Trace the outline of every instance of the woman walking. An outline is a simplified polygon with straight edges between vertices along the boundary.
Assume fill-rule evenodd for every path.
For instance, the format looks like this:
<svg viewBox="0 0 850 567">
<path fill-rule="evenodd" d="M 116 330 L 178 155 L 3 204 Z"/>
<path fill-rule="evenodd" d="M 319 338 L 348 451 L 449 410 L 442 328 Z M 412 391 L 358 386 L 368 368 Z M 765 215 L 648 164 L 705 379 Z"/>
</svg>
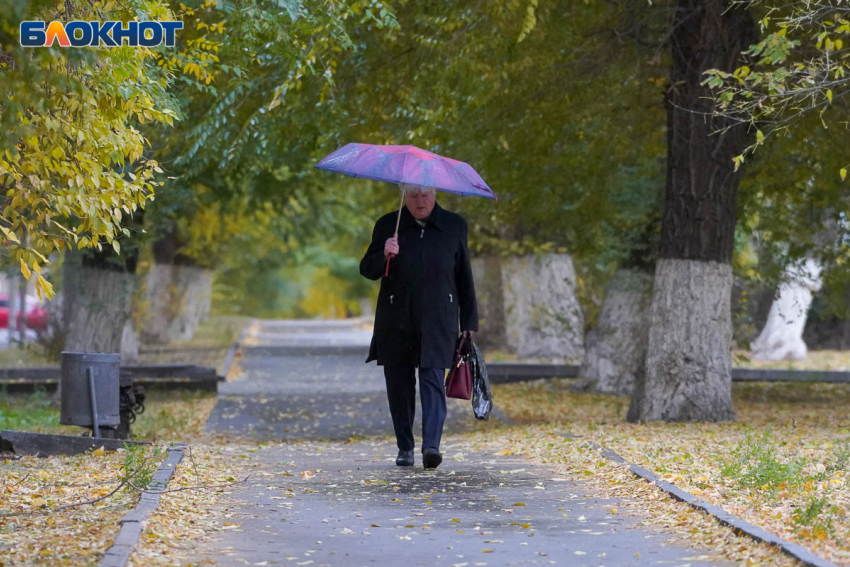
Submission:
<svg viewBox="0 0 850 567">
<path fill-rule="evenodd" d="M 383 216 L 375 224 L 371 242 L 360 264 L 360 274 L 372 280 L 382 279 L 376 309 L 374 330 L 367 363 L 373 360 L 383 366 L 391 415 L 399 451 L 396 461 L 397 466 L 412 466 L 414 462 L 414 439 L 412 429 L 415 411 L 415 368 L 419 368 L 419 384 L 423 421 L 421 452 L 425 469 L 436 468 L 441 463 L 440 442 L 446 414 L 446 399 L 444 385 L 445 370 L 451 365 L 459 329 L 465 334 L 473 334 L 478 328 L 477 307 L 467 242 L 468 225 L 460 215 L 446 210 L 436 204 L 436 189 L 402 184 L 405 204 L 398 219 L 395 212 Z"/>
</svg>

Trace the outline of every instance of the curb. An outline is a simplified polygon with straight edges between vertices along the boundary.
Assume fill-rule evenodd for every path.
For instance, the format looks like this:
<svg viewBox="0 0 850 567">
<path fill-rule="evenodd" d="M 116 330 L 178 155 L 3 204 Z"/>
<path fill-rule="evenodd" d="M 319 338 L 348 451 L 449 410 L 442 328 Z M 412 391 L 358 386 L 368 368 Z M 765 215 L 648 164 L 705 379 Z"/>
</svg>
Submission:
<svg viewBox="0 0 850 567">
<path fill-rule="evenodd" d="M 160 498 L 160 493 L 151 494 L 146 492 L 141 494 L 140 500 L 134 509 L 127 513 L 120 521 L 121 527 L 111 546 L 106 552 L 99 563 L 98 567 L 124 567 L 135 549 L 143 530 L 143 525 L 147 519 L 149 514 L 155 510 L 158 505 Z M 184 450 L 187 445 L 183 443 L 177 443 L 168 448 L 168 455 L 152 477 L 147 489 L 160 491 L 165 489 L 178 464 L 182 460 Z"/>
<path fill-rule="evenodd" d="M 223 379 L 223 381 L 227 381 L 227 378 L 235 359 L 236 354 L 247 336 L 248 333 L 255 320 L 251 319 L 245 326 L 236 341 L 232 343 L 228 350 L 223 363 L 220 375 Z"/>
<path fill-rule="evenodd" d="M 569 364 L 537 363 L 518 362 L 493 362 L 487 363 L 491 384 L 505 384 L 558 377 L 563 378 L 574 378 L 579 377 L 580 366 Z M 732 381 L 736 383 L 748 382 L 791 383 L 834 383 L 843 384 L 850 383 L 850 371 L 756 369 L 750 368 L 734 367 L 731 371 Z"/>
<path fill-rule="evenodd" d="M 612 450 L 588 441 L 586 443 L 607 459 L 618 464 L 628 465 L 627 469 L 637 476 L 656 486 L 677 500 L 683 502 L 713 517 L 722 525 L 731 527 L 735 533 L 745 535 L 756 541 L 778 547 L 781 551 L 809 567 L 840 567 L 810 552 L 801 546 L 783 539 L 741 519 L 727 512 L 718 506 L 712 505 L 700 500 L 695 496 L 662 479 L 650 471 L 638 465 L 630 464 L 622 457 Z M 581 437 L 568 433 L 561 433 L 563 437 L 577 439 Z"/>
</svg>

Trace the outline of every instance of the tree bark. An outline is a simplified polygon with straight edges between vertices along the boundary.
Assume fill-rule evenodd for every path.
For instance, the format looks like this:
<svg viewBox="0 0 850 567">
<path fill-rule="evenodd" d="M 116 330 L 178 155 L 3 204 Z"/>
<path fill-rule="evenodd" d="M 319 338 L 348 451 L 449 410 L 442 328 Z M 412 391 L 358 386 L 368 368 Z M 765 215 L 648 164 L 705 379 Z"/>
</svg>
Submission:
<svg viewBox="0 0 850 567">
<path fill-rule="evenodd" d="M 10 271 L 10 275 L 8 279 L 9 284 L 8 303 L 8 317 L 7 322 L 8 340 L 10 345 L 14 340 L 14 335 L 16 327 L 16 318 L 15 314 L 17 310 L 17 294 L 18 290 L 17 281 L 18 277 L 14 265 Z"/>
<path fill-rule="evenodd" d="M 730 264 L 676 259 L 660 259 L 656 271 L 651 310 L 645 373 L 638 377 L 628 416 L 629 421 L 721 421 L 734 419 L 731 401 L 731 296 L 732 272 Z"/>
<path fill-rule="evenodd" d="M 548 358 L 581 359 L 584 355 L 584 316 L 575 293 L 576 277 L 571 257 L 567 254 L 547 254 L 539 257 L 534 254 L 502 260 L 502 276 L 506 334 L 508 343 L 520 359 L 537 358 Z"/>
<path fill-rule="evenodd" d="M 502 281 L 501 257 L 496 256 L 474 258 L 471 262 L 479 316 L 479 331 L 475 339 L 479 346 L 488 350 L 508 350 L 505 315 L 504 292 Z"/>
<path fill-rule="evenodd" d="M 620 268 L 613 275 L 608 285 L 597 324 L 587 335 L 585 345 L 585 355 L 579 374 L 583 378 L 591 381 L 583 388 L 616 395 L 632 395 L 637 375 L 642 372 L 646 357 L 649 325 L 649 309 L 652 297 L 653 275 L 640 269 Z"/>
<path fill-rule="evenodd" d="M 134 289 L 135 275 L 126 270 L 122 271 L 105 267 L 96 267 L 89 262 L 84 263 L 84 253 L 68 251 L 65 256 L 63 290 L 63 320 L 65 336 L 65 350 L 79 352 L 120 353 L 124 327 L 131 314 L 131 300 Z"/>
<path fill-rule="evenodd" d="M 138 342 L 136 338 L 132 317 L 128 317 L 123 329 L 120 349 L 121 361 L 122 364 L 137 364 L 139 361 L 139 351 Z"/>
<path fill-rule="evenodd" d="M 212 291 L 213 271 L 195 266 L 174 265 L 172 273 L 172 316 L 169 322 L 167 336 L 168 341 L 187 341 L 193 338 L 199 323 L 209 315 Z"/>
<path fill-rule="evenodd" d="M 711 68 L 733 71 L 743 63 L 741 54 L 756 37 L 751 13 L 720 0 L 678 0 L 671 36 L 672 62 L 667 100 L 668 126 L 667 178 L 661 236 L 660 260 L 656 268 L 645 371 L 638 379 L 628 416 L 629 421 L 721 421 L 735 418 L 731 401 L 731 263 L 740 175 L 733 171 L 733 158 L 747 146 L 746 128 L 715 115 L 710 89 L 702 85 L 704 71 Z"/>
<path fill-rule="evenodd" d="M 19 339 L 22 345 L 26 339 L 26 331 L 27 327 L 26 323 L 27 303 L 26 293 L 27 291 L 27 281 L 21 276 L 20 281 L 19 294 L 18 292 L 19 304 L 18 311 L 20 314 Z"/>
<path fill-rule="evenodd" d="M 191 259 L 179 254 L 179 243 L 174 232 L 165 232 L 154 245 L 154 263 L 145 281 L 142 333 L 142 341 L 147 344 L 164 344 L 169 342 L 190 340 L 194 335 L 199 323 L 209 315 L 212 290 L 213 271 L 196 265 Z"/>
<path fill-rule="evenodd" d="M 812 303 L 813 293 L 821 288 L 821 266 L 813 259 L 807 259 L 802 269 L 792 266 L 786 270 L 786 281 L 780 284 L 778 297 L 773 301 L 765 325 L 757 339 L 751 344 L 751 358 L 755 360 L 804 360 L 807 356 L 807 347 L 803 337 L 808 311 Z"/>
</svg>

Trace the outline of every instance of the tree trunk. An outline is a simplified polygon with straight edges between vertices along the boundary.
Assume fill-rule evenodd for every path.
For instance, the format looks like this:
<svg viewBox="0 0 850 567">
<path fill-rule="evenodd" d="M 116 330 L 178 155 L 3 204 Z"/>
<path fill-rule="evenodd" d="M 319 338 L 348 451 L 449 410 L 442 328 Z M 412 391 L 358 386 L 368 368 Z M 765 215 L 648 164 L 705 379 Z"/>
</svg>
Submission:
<svg viewBox="0 0 850 567">
<path fill-rule="evenodd" d="M 199 323 L 209 315 L 212 290 L 213 271 L 198 266 L 189 258 L 179 253 L 180 243 L 174 230 L 165 230 L 153 246 L 154 258 L 155 262 L 147 276 L 145 283 L 143 316 L 141 338 L 145 344 L 164 344 L 169 342 L 191 340 Z"/>
<path fill-rule="evenodd" d="M 475 287 L 479 318 L 479 331 L 475 339 L 479 346 L 488 350 L 496 350 L 503 351 L 508 350 L 506 331 L 504 296 L 502 277 L 501 258 L 497 256 L 475 257 L 471 262 Z"/>
<path fill-rule="evenodd" d="M 199 323 L 209 315 L 212 290 L 213 272 L 207 269 L 193 266 L 175 265 L 172 272 L 172 316 L 169 322 L 167 338 L 169 342 L 176 341 L 187 341 L 192 339 Z"/>
<path fill-rule="evenodd" d="M 571 258 L 568 254 L 549 254 L 542 256 L 530 255 L 507 259 L 502 262 L 502 275 L 507 341 L 521 359 L 534 358 L 554 358 L 579 359 L 584 356 L 584 316 L 575 293 L 576 277 Z"/>
<path fill-rule="evenodd" d="M 122 364 L 137 364 L 139 361 L 139 351 L 138 342 L 136 338 L 132 317 L 128 317 L 122 332 L 121 348 L 120 352 Z"/>
<path fill-rule="evenodd" d="M 18 290 L 17 281 L 18 277 L 16 268 L 13 266 L 10 271 L 10 275 L 8 279 L 9 286 L 8 301 L 8 317 L 7 321 L 8 341 L 10 345 L 14 340 L 14 335 L 16 327 L 16 315 L 18 302 L 17 299 L 17 294 Z"/>
<path fill-rule="evenodd" d="M 26 293 L 27 291 L 27 281 L 21 276 L 18 296 L 19 298 L 19 305 L 18 312 L 20 313 L 19 330 L 19 339 L 22 345 L 26 339 L 26 333 L 27 327 L 26 323 L 27 303 Z"/>
<path fill-rule="evenodd" d="M 814 259 L 807 259 L 802 269 L 791 265 L 786 271 L 786 281 L 780 284 L 778 297 L 773 302 L 763 330 L 751 346 L 751 358 L 755 360 L 804 360 L 807 356 L 807 347 L 802 337 L 809 308 L 812 302 L 813 293 L 821 288 L 821 266 Z"/>
<path fill-rule="evenodd" d="M 642 371 L 645 363 L 648 338 L 649 313 L 653 284 L 652 274 L 639 269 L 619 268 L 612 277 L 608 285 L 597 325 L 587 335 L 585 345 L 585 355 L 579 374 L 583 378 L 591 382 L 584 387 L 599 392 L 620 395 L 632 395 L 637 375 Z"/>
<path fill-rule="evenodd" d="M 106 267 L 96 267 L 87 262 L 84 266 L 82 253 L 69 251 L 65 256 L 63 290 L 63 320 L 65 335 L 65 351 L 88 352 L 120 353 L 124 327 L 130 315 L 131 301 L 135 280 L 135 274 Z"/>
<path fill-rule="evenodd" d="M 187 341 L 193 337 L 198 325 L 209 313 L 212 290 L 213 272 L 204 268 L 166 263 L 155 263 L 147 275 L 144 294 L 144 305 L 142 340 L 147 344 L 163 344 L 175 341 Z"/>
<path fill-rule="evenodd" d="M 701 85 L 704 70 L 715 68 L 731 72 L 742 64 L 741 54 L 757 36 L 750 13 L 719 0 L 678 0 L 671 36 L 672 60 L 669 89 L 667 94 L 668 132 L 667 178 L 661 236 L 660 259 L 656 268 L 645 373 L 639 375 L 628 416 L 629 421 L 721 421 L 735 418 L 731 401 L 731 266 L 740 176 L 733 171 L 733 158 L 747 146 L 746 128 L 715 116 L 710 89 Z"/>
<path fill-rule="evenodd" d="M 141 341 L 145 344 L 163 344 L 168 342 L 168 322 L 171 294 L 171 283 L 174 264 L 154 262 L 144 279 L 143 306 L 141 333 Z"/>
</svg>

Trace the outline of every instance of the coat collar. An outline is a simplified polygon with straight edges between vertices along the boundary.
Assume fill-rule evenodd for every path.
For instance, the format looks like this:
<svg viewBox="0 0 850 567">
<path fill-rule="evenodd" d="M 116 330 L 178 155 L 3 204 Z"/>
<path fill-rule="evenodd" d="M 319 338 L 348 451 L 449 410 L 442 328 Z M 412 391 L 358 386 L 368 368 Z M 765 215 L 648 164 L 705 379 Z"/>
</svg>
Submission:
<svg viewBox="0 0 850 567">
<path fill-rule="evenodd" d="M 445 221 L 444 216 L 445 211 L 436 201 L 434 207 L 426 222 L 427 224 L 432 226 L 441 231 L 443 230 Z M 402 206 L 401 218 L 399 224 L 399 230 L 417 226 L 414 218 L 406 206 Z"/>
</svg>

